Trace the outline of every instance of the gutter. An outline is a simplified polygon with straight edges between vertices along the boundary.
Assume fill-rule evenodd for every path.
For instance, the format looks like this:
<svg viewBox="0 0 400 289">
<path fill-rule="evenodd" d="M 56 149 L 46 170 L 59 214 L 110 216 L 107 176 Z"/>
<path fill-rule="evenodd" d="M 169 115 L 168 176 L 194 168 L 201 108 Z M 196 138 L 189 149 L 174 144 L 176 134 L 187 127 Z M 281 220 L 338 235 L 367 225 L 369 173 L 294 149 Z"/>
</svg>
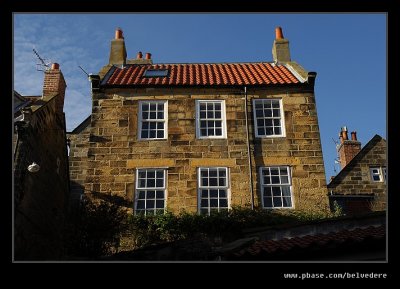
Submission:
<svg viewBox="0 0 400 289">
<path fill-rule="evenodd" d="M 245 103 L 245 114 L 246 126 L 247 146 L 248 159 L 249 169 L 250 190 L 251 196 L 251 209 L 254 210 L 254 201 L 253 182 L 253 178 L 251 160 L 250 147 L 250 143 L 249 138 L 250 138 L 249 134 L 248 123 L 248 107 L 247 103 L 248 103 L 247 91 L 247 87 L 245 86 L 244 85 Z"/>
</svg>

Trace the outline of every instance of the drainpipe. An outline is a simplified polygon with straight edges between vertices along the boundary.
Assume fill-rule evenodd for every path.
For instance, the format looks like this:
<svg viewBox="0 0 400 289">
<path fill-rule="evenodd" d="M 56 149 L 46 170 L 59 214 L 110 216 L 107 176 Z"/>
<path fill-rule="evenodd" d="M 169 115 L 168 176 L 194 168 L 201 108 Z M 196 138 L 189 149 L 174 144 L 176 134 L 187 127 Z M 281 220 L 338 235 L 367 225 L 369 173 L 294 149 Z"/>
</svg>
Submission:
<svg viewBox="0 0 400 289">
<path fill-rule="evenodd" d="M 245 103 L 245 118 L 247 141 L 247 150 L 248 154 L 249 172 L 250 186 L 251 200 L 251 209 L 254 210 L 254 200 L 253 185 L 252 166 L 251 162 L 250 145 L 249 137 L 248 120 L 248 107 L 247 103 L 248 103 L 247 91 L 247 87 L 245 86 L 244 85 Z"/>
</svg>

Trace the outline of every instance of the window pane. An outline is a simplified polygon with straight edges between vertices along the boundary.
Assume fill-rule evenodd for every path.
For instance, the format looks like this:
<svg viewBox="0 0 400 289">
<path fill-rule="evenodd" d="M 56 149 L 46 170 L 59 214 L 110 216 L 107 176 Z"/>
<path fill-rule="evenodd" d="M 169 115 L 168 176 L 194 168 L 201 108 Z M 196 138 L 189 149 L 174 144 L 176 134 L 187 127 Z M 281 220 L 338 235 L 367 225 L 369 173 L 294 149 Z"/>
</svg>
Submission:
<svg viewBox="0 0 400 289">
<path fill-rule="evenodd" d="M 285 197 L 281 199 L 283 199 L 283 207 L 289 207 L 293 206 L 291 204 L 291 198 L 289 197 Z"/>
<path fill-rule="evenodd" d="M 142 122 L 142 129 L 143 129 L 147 130 L 149 127 L 149 123 L 147 122 Z"/>
<path fill-rule="evenodd" d="M 149 116 L 148 112 L 143 112 L 142 115 L 142 119 L 148 119 L 148 115 Z"/>
<path fill-rule="evenodd" d="M 265 135 L 273 135 L 273 129 L 271 127 L 267 127 L 265 131 Z"/>
<path fill-rule="evenodd" d="M 156 185 L 158 188 L 162 188 L 164 186 L 163 181 L 163 179 L 157 179 L 156 181 Z"/>
<path fill-rule="evenodd" d="M 149 109 L 149 104 L 147 103 L 142 103 L 142 111 L 148 111 Z"/>
<path fill-rule="evenodd" d="M 150 138 L 156 138 L 156 132 L 157 131 L 153 130 L 151 132 L 150 130 L 149 137 Z"/>
<path fill-rule="evenodd" d="M 156 104 L 154 103 L 150 103 L 150 111 L 156 111 Z"/>
<path fill-rule="evenodd" d="M 210 198 L 217 198 L 218 196 L 218 190 L 210 190 Z"/>
<path fill-rule="evenodd" d="M 270 173 L 272 175 L 279 175 L 279 169 L 277 168 L 271 168 Z"/>
<path fill-rule="evenodd" d="M 153 179 L 148 179 L 147 182 L 147 187 L 150 188 L 154 188 L 155 186 L 155 180 Z"/>
<path fill-rule="evenodd" d="M 221 177 L 219 179 L 219 186 L 223 186 L 222 187 L 226 186 L 226 179 Z"/>
<path fill-rule="evenodd" d="M 218 186 L 218 179 L 216 178 L 211 178 L 209 179 L 210 185 L 211 186 Z"/>
<path fill-rule="evenodd" d="M 256 109 L 256 117 L 258 118 L 262 118 L 264 116 L 263 113 L 263 109 Z"/>
<path fill-rule="evenodd" d="M 273 109 L 273 116 L 276 117 L 280 117 L 280 110 L 278 109 Z"/>
<path fill-rule="evenodd" d="M 151 209 L 155 207 L 155 201 L 153 200 L 146 200 L 146 209 L 150 209 L 149 208 Z"/>
<path fill-rule="evenodd" d="M 216 169 L 210 169 L 209 172 L 209 177 L 217 177 L 218 174 Z"/>
<path fill-rule="evenodd" d="M 159 199 L 163 199 L 164 197 L 164 191 L 157 191 L 156 193 L 156 197 Z"/>
<path fill-rule="evenodd" d="M 144 179 L 140 179 L 139 182 L 139 186 L 137 187 L 141 188 L 145 188 L 146 186 L 146 180 Z"/>
<path fill-rule="evenodd" d="M 156 112 L 151 111 L 150 114 L 150 119 L 156 119 Z"/>
<path fill-rule="evenodd" d="M 148 131 L 146 130 L 142 130 L 141 134 L 141 138 L 148 138 Z"/>
<path fill-rule="evenodd" d="M 216 111 L 215 114 L 215 118 L 219 119 L 222 118 L 221 113 L 220 111 Z"/>
<path fill-rule="evenodd" d="M 156 208 L 161 209 L 162 208 L 163 210 L 164 206 L 164 200 L 157 200 L 156 203 Z"/>
<path fill-rule="evenodd" d="M 220 111 L 221 109 L 221 103 L 214 103 L 214 106 L 216 111 Z"/>
<path fill-rule="evenodd" d="M 279 184 L 280 183 L 279 176 L 272 176 L 271 179 L 272 184 Z"/>
<path fill-rule="evenodd" d="M 281 196 L 281 192 L 280 187 L 272 187 L 272 192 L 273 196 Z"/>
<path fill-rule="evenodd" d="M 285 196 L 291 196 L 290 191 L 290 187 L 286 186 L 282 186 L 282 195 Z"/>
<path fill-rule="evenodd" d="M 218 199 L 210 199 L 210 207 L 213 208 L 218 207 Z"/>
<path fill-rule="evenodd" d="M 164 131 L 157 131 L 157 138 L 164 138 Z"/>
<path fill-rule="evenodd" d="M 145 207 L 145 201 L 143 200 L 138 200 L 137 203 L 137 209 L 144 209 Z"/>
<path fill-rule="evenodd" d="M 147 199 L 154 199 L 155 197 L 155 191 L 147 191 Z"/>
<path fill-rule="evenodd" d="M 159 171 L 161 170 L 157 171 L 156 172 L 156 177 L 159 178 L 164 178 L 164 171 Z"/>
<path fill-rule="evenodd" d="M 279 100 L 272 100 L 271 103 L 273 108 L 279 108 Z"/>
<path fill-rule="evenodd" d="M 287 168 L 280 168 L 280 174 L 283 175 L 287 175 L 288 173 Z"/>
<path fill-rule="evenodd" d="M 219 190 L 219 197 L 222 198 L 226 198 L 227 197 L 226 194 L 226 190 Z"/>
<path fill-rule="evenodd" d="M 258 128 L 258 135 L 265 135 L 265 129 L 263 128 Z"/>
<path fill-rule="evenodd" d="M 207 129 L 201 129 L 200 131 L 200 135 L 203 136 L 207 136 Z"/>
<path fill-rule="evenodd" d="M 264 190 L 264 196 L 266 197 L 268 196 L 269 198 L 272 194 L 272 188 L 270 187 L 265 187 Z"/>
<path fill-rule="evenodd" d="M 204 198 L 208 198 L 208 190 L 201 190 L 201 197 Z"/>
<path fill-rule="evenodd" d="M 155 178 L 155 171 L 147 171 L 147 178 Z"/>
<path fill-rule="evenodd" d="M 264 206 L 267 207 L 272 207 L 272 198 L 269 197 L 265 197 L 264 200 Z"/>
<path fill-rule="evenodd" d="M 161 113 L 164 109 L 164 104 L 163 103 L 159 103 L 157 108 L 160 113 L 161 110 Z"/>
<path fill-rule="evenodd" d="M 273 199 L 274 207 L 282 207 L 282 202 L 281 197 L 274 197 Z"/>
<path fill-rule="evenodd" d="M 286 176 L 282 176 L 281 179 L 281 183 L 284 184 L 288 184 L 288 177 Z"/>
<path fill-rule="evenodd" d="M 280 135 L 281 133 L 281 128 L 279 127 L 275 127 L 274 130 L 274 134 L 276 135 Z"/>
<path fill-rule="evenodd" d="M 139 191 L 138 195 L 138 199 L 144 199 L 145 197 L 145 191 Z"/>
<path fill-rule="evenodd" d="M 210 118 L 208 119 L 213 118 L 214 118 L 214 114 L 213 111 L 207 111 L 207 118 Z"/>
<path fill-rule="evenodd" d="M 265 109 L 267 110 L 264 110 L 265 117 L 272 117 L 272 111 L 269 109 Z"/>
<path fill-rule="evenodd" d="M 208 199 L 201 199 L 201 207 L 204 207 L 202 208 L 207 207 L 208 207 Z"/>
<path fill-rule="evenodd" d="M 220 199 L 219 202 L 219 207 L 224 207 L 224 208 L 228 207 L 227 199 Z"/>
</svg>

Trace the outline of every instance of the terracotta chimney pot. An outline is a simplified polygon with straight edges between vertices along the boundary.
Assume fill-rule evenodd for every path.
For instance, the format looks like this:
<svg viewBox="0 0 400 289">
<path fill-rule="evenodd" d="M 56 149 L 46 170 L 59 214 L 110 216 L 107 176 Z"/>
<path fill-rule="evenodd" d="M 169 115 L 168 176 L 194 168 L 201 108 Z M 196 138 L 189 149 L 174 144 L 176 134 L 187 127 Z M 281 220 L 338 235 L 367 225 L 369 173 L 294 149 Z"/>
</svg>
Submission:
<svg viewBox="0 0 400 289">
<path fill-rule="evenodd" d="M 151 59 L 151 53 L 146 53 L 145 58 L 146 59 Z"/>
<path fill-rule="evenodd" d="M 59 68 L 59 64 L 57 63 L 53 63 L 51 67 L 52 70 L 58 70 Z"/>
<path fill-rule="evenodd" d="M 143 54 L 142 56 L 142 52 L 139 51 L 137 54 L 137 59 L 142 59 Z"/>
<path fill-rule="evenodd" d="M 123 34 L 123 32 L 121 28 L 117 28 L 115 32 L 115 39 L 124 39 Z"/>
<path fill-rule="evenodd" d="M 278 39 L 282 39 L 284 38 L 283 35 L 282 28 L 280 27 L 276 27 L 275 31 L 276 33 L 276 37 L 277 41 Z"/>
<path fill-rule="evenodd" d="M 352 132 L 351 133 L 351 138 L 353 141 L 357 141 L 357 139 L 356 132 L 354 131 Z"/>
</svg>

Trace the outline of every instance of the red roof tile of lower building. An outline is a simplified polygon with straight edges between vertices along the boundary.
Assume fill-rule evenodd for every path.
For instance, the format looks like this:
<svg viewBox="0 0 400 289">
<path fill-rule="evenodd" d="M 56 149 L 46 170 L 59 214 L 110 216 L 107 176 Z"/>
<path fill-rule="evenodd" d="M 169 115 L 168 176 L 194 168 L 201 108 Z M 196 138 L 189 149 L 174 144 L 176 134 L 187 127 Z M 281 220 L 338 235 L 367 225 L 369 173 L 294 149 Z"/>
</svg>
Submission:
<svg viewBox="0 0 400 289">
<path fill-rule="evenodd" d="M 286 238 L 278 240 L 268 240 L 258 241 L 248 247 L 240 250 L 232 255 L 239 257 L 248 255 L 253 256 L 261 254 L 267 255 L 275 253 L 279 251 L 283 252 L 298 249 L 305 249 L 305 248 L 334 246 L 346 242 L 361 242 L 368 238 L 375 239 L 383 239 L 386 235 L 386 229 L 384 225 L 379 226 L 372 226 L 365 228 L 359 228 L 352 230 L 343 230 L 326 234 L 308 235 L 300 237 Z"/>
<path fill-rule="evenodd" d="M 102 82 L 102 85 L 111 86 L 115 85 L 118 86 L 171 86 L 187 86 L 198 85 L 207 86 L 264 85 L 298 84 L 300 82 L 290 70 L 284 65 L 277 65 L 273 63 L 268 63 L 260 62 L 258 63 L 240 63 L 198 64 L 194 63 L 190 64 L 129 64 L 122 68 L 113 66 Z M 168 70 L 168 75 L 164 77 L 145 77 L 144 74 L 147 69 L 156 70 Z"/>
</svg>

